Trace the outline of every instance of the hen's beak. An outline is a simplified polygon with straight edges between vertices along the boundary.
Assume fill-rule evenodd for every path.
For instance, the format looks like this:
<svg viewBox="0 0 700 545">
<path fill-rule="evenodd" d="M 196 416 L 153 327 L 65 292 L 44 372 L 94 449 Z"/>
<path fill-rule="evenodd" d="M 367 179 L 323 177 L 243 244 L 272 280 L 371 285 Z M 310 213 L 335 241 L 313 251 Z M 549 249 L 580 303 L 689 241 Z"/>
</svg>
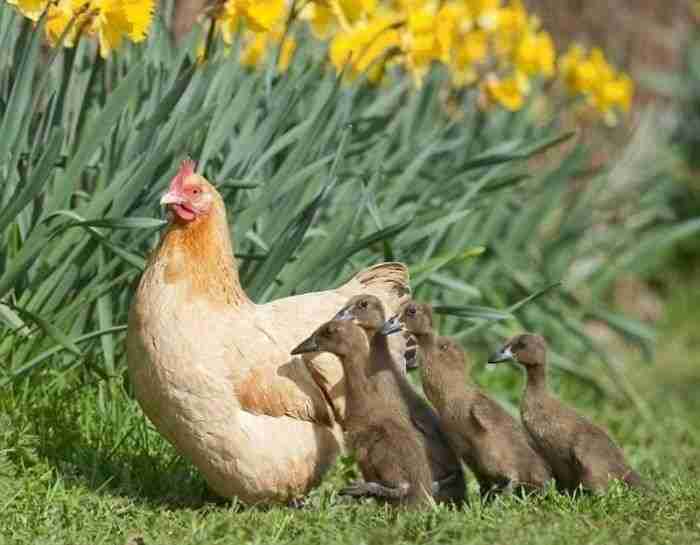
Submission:
<svg viewBox="0 0 700 545">
<path fill-rule="evenodd" d="M 291 355 L 295 355 L 312 352 L 318 352 L 320 351 L 318 343 L 315 335 L 312 335 L 301 343 L 291 351 Z"/>
<path fill-rule="evenodd" d="M 345 321 L 353 319 L 354 317 L 349 307 L 347 307 L 342 309 L 337 313 L 333 319 L 333 320 L 340 321 Z"/>
<path fill-rule="evenodd" d="M 399 314 L 395 315 L 385 322 L 380 332 L 383 335 L 387 336 L 398 332 L 402 330 L 402 325 L 399 319 Z"/>
<path fill-rule="evenodd" d="M 511 346 L 507 345 L 500 350 L 490 356 L 488 360 L 488 364 L 494 364 L 510 360 L 514 360 L 514 355 Z"/>
<path fill-rule="evenodd" d="M 185 199 L 174 191 L 168 191 L 162 195 L 160 201 L 160 205 L 163 206 L 171 204 L 183 204 L 185 201 Z"/>
</svg>

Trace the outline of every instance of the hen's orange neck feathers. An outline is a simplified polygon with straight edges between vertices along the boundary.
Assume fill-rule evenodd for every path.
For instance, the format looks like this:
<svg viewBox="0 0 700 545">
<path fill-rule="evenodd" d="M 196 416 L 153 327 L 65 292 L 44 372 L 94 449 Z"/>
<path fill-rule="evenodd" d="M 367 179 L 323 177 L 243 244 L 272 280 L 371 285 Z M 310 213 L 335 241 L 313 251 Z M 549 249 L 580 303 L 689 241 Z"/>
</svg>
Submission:
<svg viewBox="0 0 700 545">
<path fill-rule="evenodd" d="M 240 284 L 223 200 L 214 187 L 199 176 L 202 183 L 206 184 L 214 197 L 211 209 L 206 213 L 189 222 L 171 221 L 162 237 L 154 256 L 155 261 L 163 260 L 165 265 L 164 277 L 165 283 L 188 282 L 191 295 L 206 297 L 213 302 L 234 306 L 239 306 L 250 301 Z"/>
</svg>

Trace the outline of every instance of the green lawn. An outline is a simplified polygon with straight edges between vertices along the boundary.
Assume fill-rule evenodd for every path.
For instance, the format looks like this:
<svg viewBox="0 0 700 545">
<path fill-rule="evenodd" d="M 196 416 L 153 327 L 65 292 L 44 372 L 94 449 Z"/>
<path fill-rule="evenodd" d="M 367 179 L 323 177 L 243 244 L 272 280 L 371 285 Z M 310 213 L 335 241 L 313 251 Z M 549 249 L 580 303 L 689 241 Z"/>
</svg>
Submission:
<svg viewBox="0 0 700 545">
<path fill-rule="evenodd" d="M 337 498 L 334 491 L 353 473 L 352 465 L 342 462 L 303 509 L 271 508 L 244 508 L 236 504 L 218 503 L 209 495 L 202 481 L 144 422 L 135 404 L 117 387 L 96 386 L 88 373 L 82 386 L 54 384 L 52 390 L 37 392 L 37 386 L 0 394 L 0 543 L 141 543 L 152 544 L 225 543 L 362 543 L 375 544 L 424 543 L 554 544 L 601 543 L 700 543 L 700 482 L 698 478 L 700 443 L 700 340 L 698 298 L 687 298 L 688 289 L 678 291 L 659 330 L 660 341 L 655 362 L 649 366 L 630 356 L 626 364 L 627 373 L 649 405 L 656 421 L 643 422 L 632 408 L 591 396 L 567 383 L 566 391 L 586 413 L 610 427 L 633 463 L 654 486 L 655 491 L 641 496 L 616 487 L 603 497 L 568 498 L 552 492 L 544 497 L 525 500 L 517 498 L 501 499 L 483 507 L 472 494 L 471 506 L 460 509 L 439 508 L 425 513 L 397 513 L 370 503 L 352 506 Z"/>
</svg>

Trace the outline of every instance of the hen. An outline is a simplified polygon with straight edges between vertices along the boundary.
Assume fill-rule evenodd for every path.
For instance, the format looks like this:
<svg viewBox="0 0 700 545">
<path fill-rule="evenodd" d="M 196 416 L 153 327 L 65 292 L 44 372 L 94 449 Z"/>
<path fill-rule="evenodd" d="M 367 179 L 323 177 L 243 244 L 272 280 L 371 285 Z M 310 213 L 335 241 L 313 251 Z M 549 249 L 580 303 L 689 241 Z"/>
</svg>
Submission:
<svg viewBox="0 0 700 545">
<path fill-rule="evenodd" d="M 407 268 L 399 263 L 380 264 L 361 272 L 338 289 L 284 298 L 260 306 L 250 300 L 241 287 L 233 255 L 224 202 L 214 187 L 194 170 L 194 163 L 184 161 L 161 201 L 170 210 L 170 222 L 143 273 L 130 309 L 127 340 L 128 367 L 137 400 L 152 423 L 178 450 L 198 467 L 213 490 L 225 497 L 237 497 L 247 503 L 266 501 L 285 502 L 301 496 L 316 485 L 339 451 L 341 435 L 335 421 L 344 412 L 344 385 L 341 362 L 328 353 L 314 354 L 307 362 L 288 353 L 322 323 L 332 318 L 350 297 L 363 292 L 378 296 L 389 311 L 395 312 L 409 293 Z"/>
</svg>

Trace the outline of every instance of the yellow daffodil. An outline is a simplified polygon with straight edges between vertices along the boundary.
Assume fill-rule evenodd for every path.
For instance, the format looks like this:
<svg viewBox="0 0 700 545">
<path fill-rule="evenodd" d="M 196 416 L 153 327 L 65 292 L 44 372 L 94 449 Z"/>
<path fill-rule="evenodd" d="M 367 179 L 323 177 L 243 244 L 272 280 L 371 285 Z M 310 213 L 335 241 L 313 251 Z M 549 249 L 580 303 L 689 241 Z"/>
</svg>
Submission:
<svg viewBox="0 0 700 545">
<path fill-rule="evenodd" d="M 534 18 L 528 15 L 521 1 L 519 0 L 514 0 L 507 6 L 499 10 L 498 15 L 498 27 L 496 31 L 492 33 L 492 40 L 494 53 L 501 63 L 505 65 L 512 63 L 514 57 L 517 49 L 524 37 L 529 33 L 536 33 L 538 26 L 538 21 Z"/>
<path fill-rule="evenodd" d="M 236 33 L 239 29 L 240 25 L 244 23 L 251 30 L 257 32 L 267 32 L 284 22 L 288 8 L 285 0 L 226 0 L 217 21 L 217 25 L 222 34 L 224 41 L 230 45 L 233 41 Z"/>
<path fill-rule="evenodd" d="M 479 84 L 483 99 L 514 111 L 522 108 L 530 89 L 529 77 L 553 77 L 557 65 L 560 79 L 570 93 L 583 96 L 587 104 L 604 115 L 608 121 L 631 107 L 634 90 L 633 80 L 612 66 L 599 48 L 588 50 L 574 43 L 558 60 L 551 35 L 540 28 L 540 19 L 526 10 L 523 0 L 306 0 L 300 17 L 316 38 L 329 41 L 329 58 L 336 70 L 354 78 L 363 73 L 372 82 L 380 82 L 388 64 L 398 63 L 419 86 L 434 63 L 441 63 L 448 69 L 453 87 Z M 146 38 L 154 9 L 154 0 L 6 0 L 25 16 L 36 22 L 46 10 L 46 33 L 49 43 L 56 44 L 65 33 L 65 44 L 71 46 L 84 34 L 99 39 L 100 53 L 104 58 L 126 41 L 139 42 Z M 214 22 L 228 45 L 242 31 L 240 62 L 247 66 L 257 66 L 264 62 L 275 48 L 279 48 L 278 70 L 287 69 L 296 47 L 295 40 L 284 33 L 292 0 L 222 0 Z M 483 78 L 484 70 L 492 72 Z"/>
<path fill-rule="evenodd" d="M 589 59 L 593 66 L 599 78 L 606 80 L 608 80 L 614 77 L 615 71 L 613 67 L 608 63 L 603 52 L 600 48 L 592 48 Z"/>
<path fill-rule="evenodd" d="M 492 75 L 487 78 L 482 88 L 482 92 L 484 92 L 489 100 L 498 104 L 511 111 L 515 111 L 519 110 L 523 107 L 525 99 L 529 91 L 529 83 L 526 76 L 520 72 L 516 72 L 512 75 L 502 79 Z"/>
<path fill-rule="evenodd" d="M 337 17 L 340 23 L 345 30 L 349 30 L 351 26 L 362 20 L 366 19 L 373 15 L 377 8 L 377 0 L 325 0 L 329 5 L 332 10 Z"/>
<path fill-rule="evenodd" d="M 291 37 L 287 37 L 282 44 L 281 50 L 279 54 L 278 65 L 278 70 L 285 72 L 288 68 L 291 62 L 294 52 L 296 49 L 296 41 Z"/>
<path fill-rule="evenodd" d="M 576 43 L 571 45 L 568 51 L 560 57 L 558 65 L 559 72 L 567 87 L 571 90 L 576 89 L 576 70 L 579 64 L 580 64 L 585 60 L 586 54 L 582 45 Z"/>
<path fill-rule="evenodd" d="M 406 56 L 406 63 L 416 85 L 420 85 L 432 62 L 438 60 L 442 57 L 441 45 L 436 33 L 436 15 L 432 9 L 420 9 L 409 14 L 405 28 L 402 34 L 402 46 Z"/>
<path fill-rule="evenodd" d="M 634 91 L 633 81 L 626 74 L 618 74 L 605 58 L 601 49 L 593 48 L 588 56 L 583 47 L 575 43 L 566 54 L 562 56 L 559 62 L 559 69 L 567 89 L 573 94 L 581 94 L 587 98 L 588 103 L 604 115 L 607 122 L 612 123 L 616 122 L 615 109 L 626 113 L 630 109 Z"/>
<path fill-rule="evenodd" d="M 560 60 L 559 67 L 565 82 L 570 91 L 574 93 L 590 94 L 597 84 L 610 79 L 612 75 L 612 70 L 605 60 L 600 51 L 593 51 L 590 56 L 587 56 L 584 49 L 579 45 L 575 44 L 569 50 Z"/>
<path fill-rule="evenodd" d="M 516 69 L 530 76 L 537 75 L 541 75 L 548 78 L 554 75 L 555 59 L 555 52 L 553 42 L 549 34 L 545 30 L 537 33 L 529 32 L 521 39 L 515 52 L 514 62 Z"/>
<path fill-rule="evenodd" d="M 588 59 L 586 59 L 575 66 L 569 79 L 573 91 L 584 94 L 591 92 L 596 83 L 599 74 L 598 73 L 595 64 Z"/>
<path fill-rule="evenodd" d="M 272 30 L 274 27 L 283 22 L 288 10 L 285 0 L 251 0 L 247 2 L 245 10 L 248 22 L 252 30 L 262 32 Z"/>
<path fill-rule="evenodd" d="M 463 35 L 473 29 L 474 23 L 471 13 L 466 5 L 462 2 L 445 2 L 437 12 L 435 19 L 435 33 L 440 49 L 442 62 L 449 64 L 452 51 L 455 46 L 459 44 Z"/>
<path fill-rule="evenodd" d="M 477 29 L 465 34 L 461 41 L 456 48 L 450 66 L 453 84 L 457 87 L 462 87 L 474 83 L 478 78 L 478 74 L 476 66 L 486 60 L 488 53 L 488 38 L 485 31 Z"/>
<path fill-rule="evenodd" d="M 391 8 L 396 12 L 400 12 L 406 14 L 416 10 L 429 9 L 435 9 L 440 2 L 433 0 L 391 0 L 389 3 Z"/>
<path fill-rule="evenodd" d="M 50 5 L 47 17 L 45 31 L 47 39 L 52 46 L 56 46 L 71 22 L 75 19 L 69 31 L 64 40 L 63 45 L 70 47 L 74 46 L 81 32 L 85 30 L 88 25 L 90 19 L 93 15 L 90 11 L 90 7 L 87 0 L 60 0 L 59 2 Z"/>
<path fill-rule="evenodd" d="M 370 81 L 377 82 L 382 78 L 386 56 L 392 48 L 400 46 L 401 39 L 395 27 L 397 18 L 386 15 L 377 15 L 367 22 L 361 22 L 348 31 L 338 33 L 331 42 L 330 49 L 330 59 L 339 74 L 344 69 L 351 78 L 365 72 Z"/>
<path fill-rule="evenodd" d="M 512 0 L 509 4 L 498 11 L 498 31 L 512 36 L 518 36 L 525 32 L 528 28 L 528 14 L 521 0 Z"/>
<path fill-rule="evenodd" d="M 130 25 L 130 29 L 128 33 L 130 40 L 136 43 L 143 41 L 147 36 L 148 31 L 150 27 L 155 9 L 155 0 L 123 0 L 126 17 Z"/>
<path fill-rule="evenodd" d="M 481 28 L 489 31 L 493 31 L 497 29 L 499 21 L 499 12 L 502 3 L 501 0 L 464 0 L 470 11 Z"/>
<path fill-rule="evenodd" d="M 95 4 L 99 4 L 99 13 L 93 18 L 92 30 L 97 34 L 100 46 L 100 52 L 101 56 L 106 57 L 114 49 L 119 48 L 125 35 L 129 33 L 130 29 L 130 25 L 123 5 L 116 0 L 100 0 Z"/>
<path fill-rule="evenodd" d="M 617 123 L 617 118 L 616 111 L 629 112 L 633 95 L 633 84 L 630 78 L 624 74 L 610 79 L 600 82 L 593 91 L 589 98 L 591 104 L 601 113 L 608 124 L 613 125 Z"/>
<path fill-rule="evenodd" d="M 488 35 L 485 30 L 476 27 L 470 10 L 465 2 L 450 2 L 442 5 L 436 16 L 436 29 L 437 39 L 440 45 L 440 59 L 449 67 L 453 86 L 462 87 L 474 83 L 478 78 L 477 65 L 483 62 L 488 57 L 489 45 Z"/>
<path fill-rule="evenodd" d="M 485 31 L 477 29 L 464 35 L 462 42 L 459 44 L 457 56 L 459 64 L 474 64 L 483 62 L 487 58 L 488 52 L 488 38 Z"/>
<path fill-rule="evenodd" d="M 47 16 L 46 33 L 49 43 L 56 45 L 70 23 L 74 21 L 69 32 L 64 41 L 64 45 L 73 46 L 81 33 L 98 37 L 101 56 L 107 57 L 112 50 L 119 47 L 125 38 L 135 42 L 144 40 L 151 22 L 154 6 L 153 0 L 60 0 L 56 3 L 50 5 Z"/>
<path fill-rule="evenodd" d="M 235 36 L 244 20 L 245 14 L 245 10 L 240 7 L 238 0 L 228 0 L 224 3 L 216 20 L 216 28 L 220 32 L 225 43 L 229 45 L 233 43 Z"/>
<path fill-rule="evenodd" d="M 634 84 L 631 78 L 624 73 L 606 84 L 603 90 L 602 95 L 606 103 L 618 107 L 625 113 L 629 112 L 634 94 Z"/>
<path fill-rule="evenodd" d="M 34 21 L 38 21 L 43 12 L 46 10 L 50 0 L 7 0 L 8 4 L 13 5 L 19 10 L 22 15 Z"/>
<path fill-rule="evenodd" d="M 243 65 L 252 67 L 262 64 L 265 60 L 267 55 L 273 51 L 273 48 L 279 47 L 280 40 L 283 38 L 283 33 L 277 31 L 273 31 L 266 33 L 248 31 L 243 39 L 243 44 L 240 55 L 240 60 Z M 291 61 L 292 56 L 296 46 L 295 40 L 291 37 L 287 36 L 282 44 L 277 65 L 278 70 L 282 72 L 286 71 Z"/>
<path fill-rule="evenodd" d="M 336 22 L 337 22 L 336 16 L 330 5 L 324 2 L 316 1 L 307 3 L 302 10 L 300 17 L 308 23 L 314 36 L 320 40 L 324 40 L 328 39 L 333 35 L 337 28 Z"/>
<path fill-rule="evenodd" d="M 107 57 L 111 51 L 121 46 L 124 38 L 128 38 L 136 43 L 145 39 L 146 33 L 151 21 L 154 5 L 153 0 L 92 0 L 91 6 L 96 11 L 91 24 L 91 32 L 98 36 L 100 47 L 100 53 L 103 57 Z"/>
</svg>

